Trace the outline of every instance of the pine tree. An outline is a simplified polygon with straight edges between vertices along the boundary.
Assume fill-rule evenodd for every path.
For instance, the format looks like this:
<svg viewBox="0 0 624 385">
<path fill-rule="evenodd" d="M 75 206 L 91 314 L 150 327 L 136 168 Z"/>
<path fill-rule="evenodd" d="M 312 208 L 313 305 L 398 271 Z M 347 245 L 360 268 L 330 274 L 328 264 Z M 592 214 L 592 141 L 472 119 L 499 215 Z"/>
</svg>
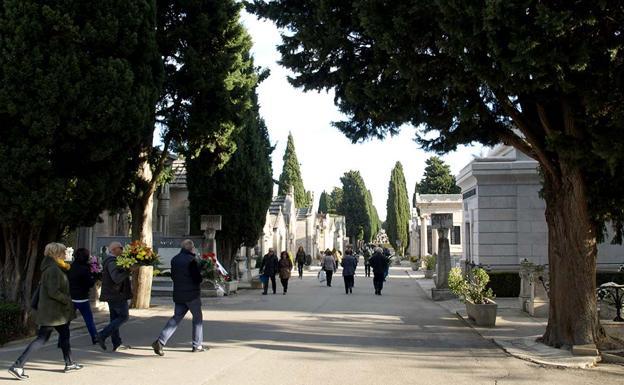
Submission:
<svg viewBox="0 0 624 385">
<path fill-rule="evenodd" d="M 410 206 L 402 164 L 398 161 L 392 171 L 388 189 L 387 212 L 385 227 L 387 234 L 392 245 L 401 253 L 403 249 L 407 246 L 409 239 Z"/>
<path fill-rule="evenodd" d="M 296 154 L 294 140 L 291 133 L 289 133 L 286 149 L 283 158 L 283 167 L 282 172 L 279 178 L 279 182 L 278 195 L 286 195 L 289 191 L 291 187 L 294 187 L 295 203 L 296 207 L 301 208 L 309 206 L 308 197 L 305 190 L 303 182 L 299 163 Z"/>
<path fill-rule="evenodd" d="M 154 1 L 142 0 L 81 2 L 59 1 L 5 0 L 0 8 L 0 141 L 0 289 L 3 299 L 20 304 L 23 309 L 28 309 L 35 276 L 46 242 L 61 240 L 61 235 L 79 226 L 92 226 L 103 210 L 124 207 L 129 194 L 128 186 L 137 167 L 137 157 L 142 138 L 153 129 L 153 112 L 159 90 L 160 60 L 156 47 Z"/>
<path fill-rule="evenodd" d="M 413 203 L 415 206 L 415 194 L 458 194 L 462 191 L 456 184 L 455 178 L 451 173 L 450 168 L 443 160 L 436 156 L 433 156 L 426 160 L 426 165 L 423 178 L 421 181 L 416 183 L 415 192 L 413 199 Z"/>
</svg>

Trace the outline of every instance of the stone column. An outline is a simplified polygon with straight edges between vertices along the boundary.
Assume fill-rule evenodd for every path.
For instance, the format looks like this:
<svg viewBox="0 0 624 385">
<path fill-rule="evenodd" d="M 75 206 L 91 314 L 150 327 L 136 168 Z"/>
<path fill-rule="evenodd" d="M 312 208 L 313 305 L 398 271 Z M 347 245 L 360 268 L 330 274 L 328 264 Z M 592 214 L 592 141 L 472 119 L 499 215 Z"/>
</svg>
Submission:
<svg viewBox="0 0 624 385">
<path fill-rule="evenodd" d="M 450 245 L 448 233 L 453 224 L 453 218 L 452 214 L 432 214 L 432 231 L 438 240 L 437 249 L 436 277 L 435 282 L 436 287 L 432 289 L 432 299 L 435 301 L 442 301 L 454 298 L 448 287 L 448 277 L 451 267 Z"/>
<path fill-rule="evenodd" d="M 428 247 L 427 226 L 427 221 L 425 216 L 421 216 L 420 219 L 420 257 L 422 258 L 428 255 Z"/>
<path fill-rule="evenodd" d="M 521 281 L 520 285 L 521 285 L 518 299 L 519 301 L 521 310 L 528 313 L 528 303 L 530 299 L 531 295 L 531 289 L 530 274 L 534 271 L 534 267 L 527 264 L 521 264 L 519 274 Z"/>
<path fill-rule="evenodd" d="M 216 231 L 221 230 L 221 215 L 201 215 L 201 229 L 204 233 L 204 243 L 203 247 L 205 252 L 209 252 L 213 253 L 217 255 L 216 243 L 215 239 L 216 235 Z"/>
<path fill-rule="evenodd" d="M 166 183 L 161 186 L 160 191 L 157 210 L 158 222 L 158 230 L 162 236 L 168 236 L 169 230 L 169 224 L 170 202 L 170 188 L 168 183 Z"/>
<path fill-rule="evenodd" d="M 439 253 L 439 249 L 438 245 L 439 241 L 439 236 L 438 232 L 432 227 L 432 254 L 434 254 L 438 255 Z"/>
</svg>

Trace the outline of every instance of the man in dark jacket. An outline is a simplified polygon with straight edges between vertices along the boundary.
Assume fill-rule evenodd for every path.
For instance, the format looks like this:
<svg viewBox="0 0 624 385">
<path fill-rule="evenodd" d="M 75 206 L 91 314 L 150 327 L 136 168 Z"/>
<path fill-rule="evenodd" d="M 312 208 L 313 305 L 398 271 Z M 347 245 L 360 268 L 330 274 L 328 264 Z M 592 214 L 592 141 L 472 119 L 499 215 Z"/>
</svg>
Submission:
<svg viewBox="0 0 624 385">
<path fill-rule="evenodd" d="M 371 267 L 373 271 L 373 281 L 376 295 L 380 295 L 383 288 L 383 283 L 385 278 L 385 274 L 387 265 L 387 261 L 383 254 L 383 250 L 379 247 L 377 247 L 369 261 Z"/>
<path fill-rule="evenodd" d="M 268 277 L 271 281 L 273 294 L 276 294 L 276 275 L 279 269 L 278 265 L 279 263 L 278 259 L 272 247 L 269 251 L 263 258 L 260 265 L 260 273 Z M 263 281 L 263 295 L 267 295 L 268 289 L 268 280 Z"/>
<path fill-rule="evenodd" d="M 181 245 L 182 249 L 171 261 L 171 278 L 173 281 L 173 300 L 175 304 L 173 317 L 171 317 L 161 332 L 157 340 L 153 342 L 152 346 L 156 354 L 162 356 L 165 354 L 163 349 L 167 342 L 176 330 L 179 323 L 184 317 L 189 310 L 192 315 L 192 352 L 201 352 L 207 350 L 202 346 L 203 338 L 203 318 L 201 306 L 201 290 L 200 286 L 202 279 L 193 241 L 188 239 L 183 241 Z"/>
<path fill-rule="evenodd" d="M 109 246 L 108 255 L 103 262 L 102 283 L 100 301 L 108 302 L 110 317 L 110 323 L 98 333 L 97 341 L 103 350 L 107 349 L 105 341 L 109 337 L 111 337 L 114 352 L 123 347 L 119 331 L 121 325 L 128 321 L 129 317 L 129 309 L 128 300 L 132 298 L 130 278 L 130 271 L 116 266 L 116 258 L 121 255 L 124 250 L 120 242 L 112 242 Z"/>
</svg>

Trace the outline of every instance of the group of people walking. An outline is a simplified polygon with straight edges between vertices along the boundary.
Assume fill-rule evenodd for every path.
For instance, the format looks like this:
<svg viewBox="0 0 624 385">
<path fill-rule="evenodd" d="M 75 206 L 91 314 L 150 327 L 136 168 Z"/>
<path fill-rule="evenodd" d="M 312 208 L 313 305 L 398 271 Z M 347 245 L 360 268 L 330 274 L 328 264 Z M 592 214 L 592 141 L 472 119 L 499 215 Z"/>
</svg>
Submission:
<svg viewBox="0 0 624 385">
<path fill-rule="evenodd" d="M 32 300 L 33 319 L 38 326 L 36 338 L 32 341 L 9 369 L 9 373 L 20 381 L 29 378 L 24 369 L 32 354 L 41 349 L 51 336 L 52 332 L 56 330 L 59 335 L 58 346 L 62 352 L 65 364 L 64 372 L 70 372 L 82 369 L 82 365 L 73 360 L 70 343 L 70 323 L 76 316 L 76 310 L 81 313 L 91 338 L 91 342 L 100 346 L 103 351 L 108 349 L 106 342 L 110 337 L 113 352 L 131 347 L 122 343 L 120 328 L 129 318 L 129 301 L 132 297 L 131 283 L 130 279 L 131 271 L 117 266 L 116 260 L 124 251 L 120 242 L 112 242 L 108 248 L 108 254 L 102 264 L 102 283 L 100 300 L 108 303 L 110 321 L 101 331 L 97 331 L 89 300 L 89 290 L 96 282 L 89 266 L 91 253 L 86 249 L 80 248 L 75 251 L 73 263 L 69 264 L 65 261 L 67 248 L 61 243 L 51 243 L 46 245 L 42 262 L 40 284 L 35 290 Z M 191 240 L 184 240 L 182 244 L 181 252 L 171 260 L 171 274 L 173 282 L 174 315 L 166 324 L 158 338 L 152 345 L 154 352 L 160 356 L 164 355 L 164 347 L 187 312 L 190 311 L 193 317 L 192 352 L 202 352 L 206 350 L 202 345 L 203 337 L 203 321 L 201 307 L 200 284 L 202 279 L 194 245 Z"/>
<path fill-rule="evenodd" d="M 353 291 L 356 270 L 358 264 L 359 256 L 354 255 L 353 250 L 349 248 L 345 252 L 345 257 L 339 262 L 334 254 L 329 249 L 325 251 L 324 255 L 321 261 L 321 267 L 325 275 L 326 285 L 332 287 L 332 279 L 334 274 L 337 270 L 338 264 L 343 268 L 342 272 L 346 294 L 351 294 Z M 385 281 L 388 274 L 388 269 L 390 264 L 390 260 L 381 247 L 371 247 L 367 245 L 360 251 L 364 258 L 365 270 L 365 276 L 370 277 L 371 268 L 373 273 L 373 282 L 375 295 L 380 295 Z"/>
</svg>

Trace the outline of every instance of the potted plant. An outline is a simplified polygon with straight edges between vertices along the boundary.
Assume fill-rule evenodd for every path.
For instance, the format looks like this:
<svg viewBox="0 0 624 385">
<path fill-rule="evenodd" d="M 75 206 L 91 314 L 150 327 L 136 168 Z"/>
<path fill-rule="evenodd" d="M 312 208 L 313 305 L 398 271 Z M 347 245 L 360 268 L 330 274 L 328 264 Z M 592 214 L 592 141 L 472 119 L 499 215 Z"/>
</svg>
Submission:
<svg viewBox="0 0 624 385">
<path fill-rule="evenodd" d="M 229 274 L 223 278 L 224 284 L 225 295 L 228 295 L 232 293 L 236 293 L 238 288 L 238 282 L 237 280 L 233 280 Z"/>
<path fill-rule="evenodd" d="M 418 264 L 419 260 L 418 256 L 410 256 L 409 258 L 411 265 L 411 267 L 413 271 L 417 271 L 419 268 Z"/>
<path fill-rule="evenodd" d="M 449 289 L 461 299 L 465 304 L 468 317 L 472 320 L 479 326 L 494 327 L 496 322 L 497 309 L 497 305 L 493 300 L 494 294 L 490 288 L 485 289 L 489 281 L 489 276 L 485 270 L 480 268 L 473 269 L 466 279 L 460 268 L 456 267 L 451 269 L 448 280 Z"/>
<path fill-rule="evenodd" d="M 200 261 L 200 269 L 203 280 L 201 284 L 202 292 L 208 296 L 217 296 L 218 289 L 223 287 L 223 278 L 219 272 L 217 266 L 217 262 L 216 255 L 211 252 L 202 254 Z"/>
<path fill-rule="evenodd" d="M 425 269 L 424 274 L 425 272 L 425 278 L 429 279 L 433 278 L 433 274 L 435 269 L 436 263 L 436 255 L 428 255 L 424 257 Z"/>
</svg>

